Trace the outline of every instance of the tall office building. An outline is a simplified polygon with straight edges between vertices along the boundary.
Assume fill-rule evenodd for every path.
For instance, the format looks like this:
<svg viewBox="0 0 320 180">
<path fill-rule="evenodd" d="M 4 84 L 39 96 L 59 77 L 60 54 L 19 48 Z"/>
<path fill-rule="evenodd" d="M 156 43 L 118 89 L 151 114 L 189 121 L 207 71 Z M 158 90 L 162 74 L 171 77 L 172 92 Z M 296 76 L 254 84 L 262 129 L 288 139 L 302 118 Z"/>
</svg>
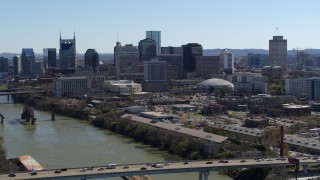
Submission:
<svg viewBox="0 0 320 180">
<path fill-rule="evenodd" d="M 138 45 L 139 53 L 139 61 L 141 62 L 145 61 L 149 61 L 157 55 L 156 48 L 156 41 L 152 39 L 148 38 L 144 38 L 146 39 L 141 40 Z"/>
<path fill-rule="evenodd" d="M 320 77 L 314 77 L 312 78 L 307 78 L 305 81 L 305 87 L 304 92 L 306 96 L 307 99 L 310 100 L 316 100 L 320 99 Z"/>
<path fill-rule="evenodd" d="M 60 40 L 59 59 L 59 65 L 60 69 L 64 70 L 67 69 L 75 69 L 76 65 L 76 44 L 75 33 L 73 39 L 62 39 L 60 33 Z"/>
<path fill-rule="evenodd" d="M 139 79 L 142 80 L 143 76 L 144 75 L 140 72 L 139 61 L 139 51 L 137 46 L 133 46 L 132 44 L 127 44 L 123 47 L 120 42 L 117 42 L 116 46 L 114 48 L 114 53 L 116 72 L 116 79 L 119 80 L 135 80 Z"/>
<path fill-rule="evenodd" d="M 25 76 L 29 76 L 33 74 L 33 67 L 35 63 L 35 57 L 34 52 L 32 48 L 24 48 L 22 49 L 21 58 L 21 74 Z"/>
<path fill-rule="evenodd" d="M 234 74 L 234 58 L 233 54 L 232 54 L 226 49 L 225 49 L 221 51 L 220 57 L 220 61 L 223 62 L 223 68 L 225 73 L 230 75 Z"/>
<path fill-rule="evenodd" d="M 282 38 L 284 37 L 282 36 L 273 36 L 273 40 L 269 40 L 269 61 L 271 66 L 280 66 L 285 69 L 287 68 L 287 40 Z"/>
<path fill-rule="evenodd" d="M 189 43 L 185 45 L 182 45 L 183 51 L 183 73 L 186 74 L 191 72 L 195 72 L 196 68 L 196 56 L 202 56 L 203 54 L 203 49 L 201 45 L 197 43 Z"/>
<path fill-rule="evenodd" d="M 0 57 L 0 73 L 8 73 L 9 67 L 8 58 Z"/>
<path fill-rule="evenodd" d="M 32 72 L 33 70 L 33 75 L 37 75 L 37 76 L 42 74 L 42 63 L 38 61 L 37 61 L 33 64 L 33 68 Z"/>
<path fill-rule="evenodd" d="M 21 74 L 21 59 L 19 55 L 15 56 L 13 58 L 13 77 L 15 78 Z"/>
<path fill-rule="evenodd" d="M 167 79 L 167 63 L 164 61 L 158 61 L 157 59 L 153 59 L 150 61 L 145 61 L 144 63 L 143 90 L 146 91 L 156 92 L 157 91 L 166 91 L 169 89 L 169 85 Z"/>
<path fill-rule="evenodd" d="M 94 73 L 96 73 L 99 65 L 99 55 L 95 49 L 88 49 L 85 54 L 85 67 L 86 69 L 90 69 L 90 70 L 92 69 Z"/>
<path fill-rule="evenodd" d="M 56 49 L 57 48 L 44 48 L 43 51 L 43 67 L 46 68 L 53 68 L 57 67 Z"/>
<path fill-rule="evenodd" d="M 166 47 L 161 47 L 161 54 L 177 54 L 183 56 L 183 51 L 182 47 L 175 47 L 170 46 Z"/>
<path fill-rule="evenodd" d="M 297 59 L 296 68 L 300 70 L 306 70 L 306 67 L 309 54 L 306 53 L 302 51 L 298 51 L 300 52 L 297 52 Z"/>
<path fill-rule="evenodd" d="M 183 75 L 183 67 L 182 56 L 178 54 L 162 54 L 155 57 L 160 61 L 165 61 L 167 64 L 167 77 L 169 81 L 172 80 L 182 79 Z"/>
<path fill-rule="evenodd" d="M 157 56 L 159 54 L 161 54 L 161 31 L 146 31 L 146 38 L 149 38 L 155 40 L 156 44 L 156 52 Z"/>
<path fill-rule="evenodd" d="M 264 66 L 268 65 L 268 55 L 266 54 L 260 54 L 248 53 L 247 58 L 248 61 L 247 66 L 251 68 L 260 68 Z"/>
<path fill-rule="evenodd" d="M 209 79 L 211 76 L 211 74 L 222 74 L 223 70 L 222 66 L 221 68 L 220 57 L 218 56 L 197 56 L 196 59 L 196 72 L 197 76 L 202 78 L 203 79 Z"/>
</svg>

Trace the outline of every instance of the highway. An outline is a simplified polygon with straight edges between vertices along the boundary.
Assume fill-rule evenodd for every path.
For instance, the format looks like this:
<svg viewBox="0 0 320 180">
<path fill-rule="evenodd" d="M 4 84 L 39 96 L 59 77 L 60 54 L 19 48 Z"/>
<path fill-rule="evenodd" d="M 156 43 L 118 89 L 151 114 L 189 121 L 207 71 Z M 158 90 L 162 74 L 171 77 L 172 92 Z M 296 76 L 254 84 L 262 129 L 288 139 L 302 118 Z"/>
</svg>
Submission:
<svg viewBox="0 0 320 180">
<path fill-rule="evenodd" d="M 117 165 L 115 169 L 106 169 L 98 171 L 99 167 L 94 167 L 93 170 L 86 170 L 85 172 L 81 172 L 81 168 L 72 168 L 57 174 L 53 170 L 48 170 L 38 171 L 37 175 L 30 175 L 28 172 L 24 173 L 16 173 L 14 177 L 8 177 L 8 174 L 0 175 L 0 180 L 25 179 L 71 179 L 91 179 L 113 177 L 141 175 L 163 174 L 172 173 L 197 172 L 206 172 L 223 170 L 230 169 L 252 168 L 275 167 L 289 165 L 288 159 L 286 158 L 282 160 L 274 158 L 257 160 L 253 159 L 243 159 L 246 161 L 240 163 L 241 159 L 235 159 L 227 160 L 228 162 L 223 163 L 218 160 L 214 160 L 191 161 L 187 163 L 183 162 L 173 162 L 168 165 L 158 168 L 149 166 L 145 163 L 135 164 L 121 165 Z M 302 157 L 295 157 L 300 160 L 300 165 L 318 164 L 320 163 L 317 159 Z M 141 167 L 145 167 L 147 169 L 142 170 Z M 127 166 L 130 168 L 123 168 Z"/>
</svg>

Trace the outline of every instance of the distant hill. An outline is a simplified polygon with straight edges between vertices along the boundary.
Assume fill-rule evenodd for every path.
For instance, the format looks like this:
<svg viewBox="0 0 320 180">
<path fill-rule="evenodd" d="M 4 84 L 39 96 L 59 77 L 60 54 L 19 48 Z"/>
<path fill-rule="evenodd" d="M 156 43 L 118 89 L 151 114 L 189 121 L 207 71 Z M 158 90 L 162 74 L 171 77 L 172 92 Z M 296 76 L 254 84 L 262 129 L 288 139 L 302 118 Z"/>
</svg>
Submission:
<svg viewBox="0 0 320 180">
<path fill-rule="evenodd" d="M 236 56 L 247 56 L 248 53 L 263 54 L 268 54 L 269 52 L 268 50 L 260 49 L 228 49 L 229 53 L 230 52 Z M 203 52 L 203 54 L 208 56 L 212 55 L 216 55 L 220 54 L 223 49 L 204 49 Z M 303 51 L 310 54 L 320 54 L 320 49 L 304 49 Z M 288 50 L 288 55 L 296 55 L 297 51 L 298 50 Z"/>
<path fill-rule="evenodd" d="M 227 50 L 236 56 L 247 56 L 248 53 L 263 54 L 268 54 L 268 50 L 260 49 L 229 49 Z M 204 49 L 202 53 L 206 56 L 211 56 L 220 54 L 223 49 Z M 99 53 L 100 60 L 105 61 L 109 61 L 113 60 L 113 53 Z M 320 49 L 304 49 L 303 51 L 310 54 L 315 54 L 320 55 Z M 0 57 L 12 58 L 14 56 L 20 54 L 18 53 L 10 53 L 4 52 L 6 53 L 0 53 Z M 288 55 L 291 56 L 295 56 L 297 52 L 296 50 L 288 50 Z M 84 54 L 77 54 L 77 59 L 80 60 L 84 60 Z M 41 59 L 42 55 L 43 54 L 39 54 L 35 53 L 36 59 Z"/>
<path fill-rule="evenodd" d="M 99 57 L 101 61 L 108 61 L 113 60 L 113 53 L 99 53 Z M 11 59 L 15 56 L 17 55 L 21 55 L 18 53 L 0 53 L 0 57 L 3 57 Z M 43 55 L 44 54 L 35 53 L 36 60 L 41 59 Z M 80 60 L 84 60 L 84 54 L 77 54 L 77 59 Z M 57 57 L 58 59 L 58 55 L 57 53 Z"/>
</svg>

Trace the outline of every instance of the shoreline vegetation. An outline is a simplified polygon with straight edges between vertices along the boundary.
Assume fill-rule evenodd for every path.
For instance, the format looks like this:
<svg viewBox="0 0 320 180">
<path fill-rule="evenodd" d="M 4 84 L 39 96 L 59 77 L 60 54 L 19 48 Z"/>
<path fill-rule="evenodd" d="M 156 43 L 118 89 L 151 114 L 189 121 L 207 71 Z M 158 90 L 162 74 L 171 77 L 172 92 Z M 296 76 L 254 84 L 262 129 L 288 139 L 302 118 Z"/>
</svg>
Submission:
<svg viewBox="0 0 320 180">
<path fill-rule="evenodd" d="M 10 172 L 10 163 L 6 158 L 6 150 L 4 146 L 3 145 L 3 137 L 0 136 L 0 173 L 3 173 Z"/>
<path fill-rule="evenodd" d="M 192 160 L 203 159 L 211 159 L 234 158 L 235 154 L 231 151 L 226 150 L 223 146 L 221 152 L 210 156 L 204 153 L 204 143 L 166 130 L 160 130 L 154 127 L 134 122 L 126 118 L 120 118 L 125 113 L 121 108 L 125 107 L 123 103 L 119 102 L 109 102 L 105 104 L 96 105 L 94 112 L 91 108 L 86 107 L 87 102 L 77 100 L 51 97 L 47 96 L 25 95 L 20 95 L 15 97 L 15 102 L 22 103 L 40 110 L 47 111 L 74 118 L 88 120 L 94 126 L 121 134 L 133 138 L 134 140 L 151 146 L 186 159 Z M 279 173 L 269 169 L 270 168 L 258 168 L 256 169 L 240 169 L 221 171 L 220 173 L 225 174 L 236 180 L 253 179 L 275 179 Z M 241 144 L 237 136 L 223 132 L 217 132 L 211 128 L 204 128 L 206 132 L 224 135 L 228 136 L 231 142 L 235 147 Z M 260 150 L 262 150 L 264 154 L 271 154 L 270 149 L 265 147 L 266 146 L 256 144 Z M 241 148 L 248 147 L 248 145 L 244 143 Z M 91 116 L 95 116 L 95 118 L 89 120 L 89 117 Z M 252 145 L 248 148 L 254 148 Z"/>
</svg>

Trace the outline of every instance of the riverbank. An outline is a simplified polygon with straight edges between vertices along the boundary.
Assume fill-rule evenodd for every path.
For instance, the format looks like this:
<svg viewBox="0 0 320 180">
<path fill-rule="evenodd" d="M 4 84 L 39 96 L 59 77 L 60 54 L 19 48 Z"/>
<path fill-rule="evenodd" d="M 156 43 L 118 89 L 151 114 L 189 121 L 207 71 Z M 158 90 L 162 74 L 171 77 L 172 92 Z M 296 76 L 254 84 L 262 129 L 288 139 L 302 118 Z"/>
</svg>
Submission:
<svg viewBox="0 0 320 180">
<path fill-rule="evenodd" d="M 77 118 L 82 117 L 81 119 L 87 119 L 91 114 L 97 117 L 89 122 L 100 129 L 106 129 L 132 138 L 138 141 L 152 146 L 184 158 L 194 160 L 198 159 L 213 158 L 212 156 L 208 156 L 200 149 L 203 149 L 203 145 L 197 141 L 180 137 L 179 135 L 157 129 L 151 126 L 145 125 L 137 124 L 127 119 L 120 118 L 124 112 L 114 103 L 110 102 L 107 104 L 96 106 L 95 110 L 86 107 L 86 102 L 75 100 L 46 97 L 26 96 L 28 97 L 20 97 L 15 100 L 21 100 L 18 102 L 26 103 L 39 109 L 47 111 L 52 111 L 52 109 L 59 114 Z M 247 174 L 251 175 L 256 173 L 249 173 L 251 170 L 246 171 L 242 170 L 238 170 L 233 172 L 223 172 L 226 174 L 230 174 L 237 179 L 237 176 L 244 176 Z M 257 174 L 260 178 L 261 173 Z M 72 111 L 78 112 L 76 114 Z M 219 158 L 225 158 L 224 156 Z"/>
<path fill-rule="evenodd" d="M 6 150 L 2 143 L 3 143 L 2 140 L 4 138 L 0 137 L 0 173 L 6 173 L 10 172 L 10 164 L 6 157 Z"/>
<path fill-rule="evenodd" d="M 205 152 L 204 143 L 193 138 L 188 138 L 172 132 L 164 130 L 160 130 L 154 127 L 147 125 L 142 125 L 121 117 L 125 113 L 115 104 L 110 104 L 96 107 L 94 111 L 91 109 L 86 107 L 86 103 L 83 101 L 78 101 L 74 102 L 68 99 L 55 98 L 51 97 L 43 97 L 27 95 L 16 96 L 16 102 L 24 103 L 44 111 L 53 111 L 59 114 L 80 119 L 88 119 L 89 115 L 94 115 L 97 117 L 89 122 L 97 127 L 115 132 L 132 138 L 139 142 L 159 148 L 159 149 L 184 158 L 194 160 L 201 159 L 205 159 L 209 157 Z"/>
</svg>

